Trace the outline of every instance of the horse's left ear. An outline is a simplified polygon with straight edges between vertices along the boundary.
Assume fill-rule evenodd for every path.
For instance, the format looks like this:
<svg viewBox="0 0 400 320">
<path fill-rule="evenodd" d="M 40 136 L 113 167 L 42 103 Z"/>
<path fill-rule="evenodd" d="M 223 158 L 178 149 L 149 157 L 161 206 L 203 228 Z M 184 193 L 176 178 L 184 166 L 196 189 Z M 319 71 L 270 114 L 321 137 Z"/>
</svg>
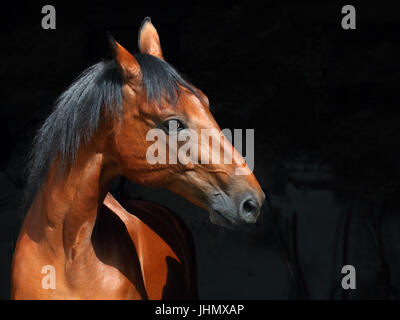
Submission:
<svg viewBox="0 0 400 320">
<path fill-rule="evenodd" d="M 143 21 L 139 30 L 138 43 L 140 52 L 152 55 L 164 60 L 160 44 L 159 36 L 149 17 L 146 17 Z"/>
<path fill-rule="evenodd" d="M 110 32 L 107 32 L 108 36 L 109 45 L 114 59 L 120 71 L 122 76 L 126 79 L 130 79 L 132 77 L 136 77 L 140 71 L 140 67 L 137 61 L 132 54 L 131 54 L 114 39 Z"/>
</svg>

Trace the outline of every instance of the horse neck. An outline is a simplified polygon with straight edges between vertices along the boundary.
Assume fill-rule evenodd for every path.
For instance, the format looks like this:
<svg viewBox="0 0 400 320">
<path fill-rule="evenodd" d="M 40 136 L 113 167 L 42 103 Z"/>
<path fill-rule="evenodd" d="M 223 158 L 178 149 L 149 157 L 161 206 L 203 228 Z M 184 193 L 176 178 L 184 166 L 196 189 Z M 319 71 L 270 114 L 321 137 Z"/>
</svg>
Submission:
<svg viewBox="0 0 400 320">
<path fill-rule="evenodd" d="M 93 152 L 79 152 L 77 159 L 71 168 L 61 173 L 54 161 L 50 168 L 47 177 L 30 210 L 40 217 L 39 231 L 44 239 L 43 245 L 47 246 L 58 255 L 64 251 L 66 260 L 73 261 L 84 255 L 91 246 L 91 235 L 96 219 L 98 211 L 106 195 L 109 184 L 116 174 L 107 162 L 103 153 Z"/>
</svg>

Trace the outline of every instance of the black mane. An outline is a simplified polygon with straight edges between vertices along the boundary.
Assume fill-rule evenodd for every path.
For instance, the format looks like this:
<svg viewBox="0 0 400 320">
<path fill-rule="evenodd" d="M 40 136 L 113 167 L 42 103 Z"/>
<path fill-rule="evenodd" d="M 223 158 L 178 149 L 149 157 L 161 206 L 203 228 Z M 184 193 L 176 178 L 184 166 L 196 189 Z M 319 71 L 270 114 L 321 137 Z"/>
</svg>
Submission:
<svg viewBox="0 0 400 320">
<path fill-rule="evenodd" d="M 100 116 L 106 109 L 112 113 L 121 115 L 122 109 L 122 92 L 123 80 L 114 60 L 100 62 L 85 70 L 56 101 L 53 111 L 38 131 L 34 139 L 31 151 L 28 158 L 27 169 L 27 183 L 25 191 L 25 199 L 22 211 L 26 212 L 45 179 L 50 165 L 54 158 L 58 156 L 60 160 L 60 166 L 72 164 L 81 145 L 89 142 L 93 134 L 99 125 Z M 141 82 L 149 102 L 156 102 L 160 107 L 165 100 L 169 103 L 175 104 L 180 94 L 179 84 L 198 96 L 192 85 L 185 81 L 173 67 L 166 62 L 150 55 L 144 54 L 136 54 L 135 57 L 141 67 Z"/>
</svg>

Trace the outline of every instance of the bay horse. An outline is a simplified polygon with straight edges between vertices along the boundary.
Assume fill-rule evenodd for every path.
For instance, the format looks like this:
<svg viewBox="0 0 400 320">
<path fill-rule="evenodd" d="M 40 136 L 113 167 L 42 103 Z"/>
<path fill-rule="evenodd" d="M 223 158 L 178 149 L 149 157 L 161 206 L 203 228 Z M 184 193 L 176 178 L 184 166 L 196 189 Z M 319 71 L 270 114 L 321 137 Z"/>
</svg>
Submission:
<svg viewBox="0 0 400 320">
<path fill-rule="evenodd" d="M 27 210 L 16 245 L 12 263 L 11 284 L 11 299 L 158 299 L 197 298 L 195 254 L 190 233 L 175 213 L 157 204 L 140 200 L 116 200 L 108 191 L 112 180 L 120 175 L 142 185 L 165 188 L 180 195 L 196 205 L 209 211 L 211 222 L 230 228 L 255 222 L 265 197 L 255 177 L 237 150 L 229 143 L 223 144 L 226 152 L 233 152 L 233 161 L 229 164 L 202 163 L 150 164 L 146 159 L 146 151 L 152 142 L 146 140 L 146 133 L 153 128 L 162 128 L 168 136 L 190 129 L 197 133 L 204 128 L 221 130 L 211 114 L 207 96 L 183 78 L 163 57 L 158 34 L 150 19 L 146 17 L 139 30 L 139 53 L 131 54 L 110 36 L 109 40 L 113 59 L 100 62 L 89 68 L 57 99 L 54 109 L 35 137 L 30 157 L 27 190 Z M 47 288 L 42 282 L 50 265 L 54 272 L 54 284 Z M 237 168 L 245 169 L 246 174 L 234 175 Z M 171 122 L 176 123 L 176 130 L 172 129 Z"/>
</svg>

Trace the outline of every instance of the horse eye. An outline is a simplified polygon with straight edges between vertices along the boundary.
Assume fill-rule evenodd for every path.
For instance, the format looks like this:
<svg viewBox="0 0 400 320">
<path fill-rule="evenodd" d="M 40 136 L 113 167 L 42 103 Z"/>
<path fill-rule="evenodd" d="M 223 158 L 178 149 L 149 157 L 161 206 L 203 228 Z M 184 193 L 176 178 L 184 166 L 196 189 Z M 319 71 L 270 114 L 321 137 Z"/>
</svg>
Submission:
<svg viewBox="0 0 400 320">
<path fill-rule="evenodd" d="M 165 131 L 170 134 L 176 133 L 181 130 L 184 129 L 184 125 L 183 124 L 180 120 L 176 119 L 172 119 L 165 121 L 163 125 Z"/>
</svg>

